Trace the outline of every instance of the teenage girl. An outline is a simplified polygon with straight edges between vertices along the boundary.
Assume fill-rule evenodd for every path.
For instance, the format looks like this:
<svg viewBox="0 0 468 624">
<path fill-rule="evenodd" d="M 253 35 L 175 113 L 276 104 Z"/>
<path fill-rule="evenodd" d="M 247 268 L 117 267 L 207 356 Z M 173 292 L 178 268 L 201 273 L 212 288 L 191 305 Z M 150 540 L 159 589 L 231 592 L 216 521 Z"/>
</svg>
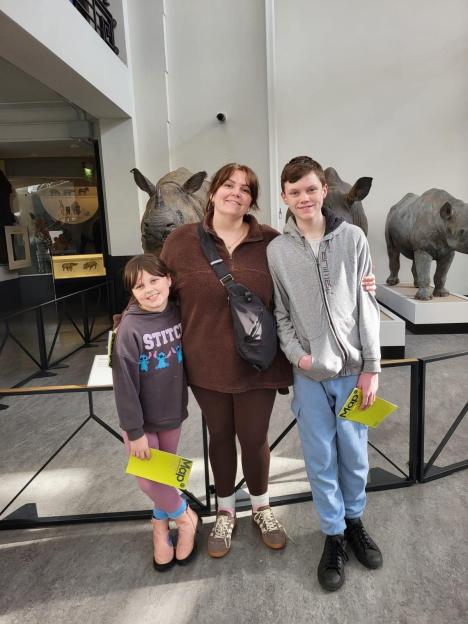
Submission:
<svg viewBox="0 0 468 624">
<path fill-rule="evenodd" d="M 114 349 L 112 373 L 117 410 L 127 452 L 142 460 L 150 458 L 150 448 L 158 449 L 172 453 L 176 452 L 181 431 L 181 423 L 187 416 L 187 385 L 182 361 L 181 330 L 180 314 L 176 305 L 168 300 L 171 286 L 171 278 L 166 265 L 152 254 L 134 256 L 125 266 L 123 277 L 125 288 L 132 293 L 132 298 L 122 317 L 118 330 Z M 176 562 L 182 565 L 187 564 L 194 554 L 199 521 L 197 515 L 180 495 L 176 488 L 142 478 L 137 478 L 139 487 L 153 501 L 154 507 L 152 520 L 155 570 L 166 571 Z M 175 550 L 169 534 L 169 519 L 174 520 L 178 530 L 177 546 Z"/>
</svg>

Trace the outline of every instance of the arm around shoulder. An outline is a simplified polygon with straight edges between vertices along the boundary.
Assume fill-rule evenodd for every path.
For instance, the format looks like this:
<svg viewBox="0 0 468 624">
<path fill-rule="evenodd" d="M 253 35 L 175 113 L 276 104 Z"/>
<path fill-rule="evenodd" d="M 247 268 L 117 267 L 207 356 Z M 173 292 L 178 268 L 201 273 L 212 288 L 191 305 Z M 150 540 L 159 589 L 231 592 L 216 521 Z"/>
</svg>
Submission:
<svg viewBox="0 0 468 624">
<path fill-rule="evenodd" d="M 362 278 L 372 272 L 372 264 L 368 242 L 362 231 L 357 245 L 358 261 L 357 265 L 358 275 L 358 288 L 357 292 L 359 311 L 359 331 L 362 350 L 363 366 L 363 372 L 368 373 L 377 373 L 381 371 L 380 362 L 380 311 L 379 306 L 374 294 L 370 292 L 365 292 L 361 286 Z"/>
</svg>

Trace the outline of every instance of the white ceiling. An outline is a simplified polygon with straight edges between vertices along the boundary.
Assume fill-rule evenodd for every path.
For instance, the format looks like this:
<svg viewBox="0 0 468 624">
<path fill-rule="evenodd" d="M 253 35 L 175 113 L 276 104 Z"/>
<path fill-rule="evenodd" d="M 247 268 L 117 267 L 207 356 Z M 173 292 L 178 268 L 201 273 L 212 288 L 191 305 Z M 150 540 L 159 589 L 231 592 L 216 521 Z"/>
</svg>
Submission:
<svg viewBox="0 0 468 624">
<path fill-rule="evenodd" d="M 57 111 L 57 122 L 62 109 L 58 105 L 70 106 L 71 105 L 53 91 L 4 59 L 0 56 L 0 110 L 21 110 L 31 118 L 34 114 L 35 109 L 43 111 L 49 108 L 52 112 L 51 121 L 55 118 L 55 111 Z M 1 125 L 0 126 L 0 160 L 11 158 L 58 157 L 81 157 L 92 156 L 94 152 L 92 145 L 86 140 L 69 138 L 61 140 L 11 141 L 2 140 Z M 76 106 L 72 108 L 79 111 Z"/>
<path fill-rule="evenodd" d="M 13 103 L 38 102 L 51 102 L 64 101 L 59 95 L 41 83 L 0 57 L 0 103 L 5 104 Z"/>
</svg>

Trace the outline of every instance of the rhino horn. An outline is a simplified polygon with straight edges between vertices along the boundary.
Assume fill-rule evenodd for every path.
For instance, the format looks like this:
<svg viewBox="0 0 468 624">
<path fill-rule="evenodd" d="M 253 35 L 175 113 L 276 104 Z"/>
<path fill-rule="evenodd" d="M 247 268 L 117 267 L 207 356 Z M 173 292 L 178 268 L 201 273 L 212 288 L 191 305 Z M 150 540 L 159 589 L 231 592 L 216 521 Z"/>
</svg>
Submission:
<svg viewBox="0 0 468 624">
<path fill-rule="evenodd" d="M 329 167 L 325 169 L 324 173 L 327 184 L 339 182 L 343 182 L 340 177 L 336 170 L 332 167 Z"/>
<path fill-rule="evenodd" d="M 442 219 L 447 221 L 451 218 L 453 213 L 453 209 L 450 203 L 446 201 L 440 209 L 440 215 Z"/>
<path fill-rule="evenodd" d="M 135 182 L 140 189 L 146 192 L 151 196 L 156 192 L 156 188 L 154 184 L 149 181 L 137 168 L 133 168 L 131 171 L 133 174 Z"/>
<path fill-rule="evenodd" d="M 193 193 L 200 189 L 207 175 L 207 171 L 201 171 L 194 174 L 184 183 L 182 187 L 185 192 L 189 193 Z"/>
<path fill-rule="evenodd" d="M 165 207 L 165 205 L 162 194 L 161 188 L 158 187 L 156 191 L 156 197 L 155 208 L 161 208 L 161 209 Z"/>
<path fill-rule="evenodd" d="M 370 190 L 372 183 L 373 177 L 360 177 L 353 186 L 348 192 L 346 196 L 349 203 L 353 203 L 356 201 L 360 201 L 364 199 L 368 194 Z"/>
</svg>

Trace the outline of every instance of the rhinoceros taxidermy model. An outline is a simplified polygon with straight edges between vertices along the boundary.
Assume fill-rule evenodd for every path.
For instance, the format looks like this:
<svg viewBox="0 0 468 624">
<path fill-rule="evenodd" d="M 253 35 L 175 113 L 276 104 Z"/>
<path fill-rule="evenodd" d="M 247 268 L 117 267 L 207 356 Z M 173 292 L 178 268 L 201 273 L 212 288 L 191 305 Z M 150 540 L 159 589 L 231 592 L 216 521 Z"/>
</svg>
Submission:
<svg viewBox="0 0 468 624">
<path fill-rule="evenodd" d="M 444 287 L 449 269 L 456 251 L 468 254 L 468 204 L 457 199 L 444 190 L 430 189 L 420 196 L 409 193 L 390 209 L 387 217 L 385 232 L 389 262 L 390 273 L 386 284 L 394 285 L 399 283 L 398 274 L 400 266 L 400 253 L 413 261 L 412 270 L 414 285 L 418 288 L 415 299 L 428 300 L 433 296 L 438 297 L 448 296 L 449 292 Z M 430 285 L 430 269 L 432 260 L 436 260 L 436 270 L 434 276 L 434 289 L 432 295 Z"/>
<path fill-rule="evenodd" d="M 323 204 L 331 209 L 336 215 L 348 222 L 358 226 L 363 230 L 366 236 L 368 231 L 368 222 L 361 202 L 369 193 L 372 183 L 372 177 L 362 177 L 357 180 L 353 186 L 342 180 L 334 168 L 330 167 L 324 170 L 326 180 L 328 187 L 328 192 Z"/>
<path fill-rule="evenodd" d="M 338 216 L 342 218 L 347 222 L 359 226 L 364 232 L 367 237 L 368 229 L 368 222 L 361 202 L 369 193 L 372 183 L 372 177 L 362 177 L 357 180 L 353 186 L 342 180 L 334 168 L 330 167 L 324 170 L 326 182 L 329 189 L 324 201 L 324 206 L 332 210 Z M 286 222 L 291 215 L 289 209 L 286 216 Z"/>
<path fill-rule="evenodd" d="M 202 220 L 207 199 L 208 183 L 205 179 L 207 174 L 203 171 L 193 174 L 183 167 L 164 175 L 155 185 L 146 178 L 137 168 L 131 169 L 137 186 L 150 195 L 141 223 L 141 238 L 143 250 L 148 253 L 159 253 L 166 238 L 173 230 L 183 224 L 197 222 Z"/>
</svg>

